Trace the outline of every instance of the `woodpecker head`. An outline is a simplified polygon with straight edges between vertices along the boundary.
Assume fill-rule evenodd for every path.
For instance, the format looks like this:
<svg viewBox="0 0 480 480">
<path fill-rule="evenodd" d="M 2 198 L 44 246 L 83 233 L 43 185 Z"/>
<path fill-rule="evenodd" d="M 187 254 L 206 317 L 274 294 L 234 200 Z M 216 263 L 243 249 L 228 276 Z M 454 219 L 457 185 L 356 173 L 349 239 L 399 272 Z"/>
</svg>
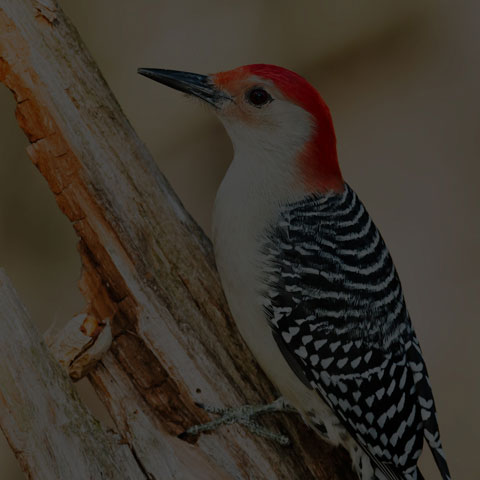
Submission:
<svg viewBox="0 0 480 480">
<path fill-rule="evenodd" d="M 211 75 L 204 75 L 161 69 L 138 69 L 139 73 L 173 88 L 198 97 L 210 104 L 230 135 L 236 153 L 243 153 L 243 157 L 252 157 L 252 152 L 256 152 L 255 158 L 263 157 L 278 162 L 271 167 L 287 171 L 309 192 L 333 190 L 343 192 L 344 185 L 337 158 L 335 133 L 329 109 L 315 88 L 302 77 L 291 71 L 277 66 L 262 64 L 254 64 Z"/>
</svg>

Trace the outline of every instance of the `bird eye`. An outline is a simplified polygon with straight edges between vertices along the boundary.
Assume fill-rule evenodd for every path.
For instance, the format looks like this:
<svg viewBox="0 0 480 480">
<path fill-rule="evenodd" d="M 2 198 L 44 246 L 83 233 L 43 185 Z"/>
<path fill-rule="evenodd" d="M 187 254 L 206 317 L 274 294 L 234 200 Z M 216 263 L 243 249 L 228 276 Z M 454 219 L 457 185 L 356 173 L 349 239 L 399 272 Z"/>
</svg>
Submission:
<svg viewBox="0 0 480 480">
<path fill-rule="evenodd" d="M 267 91 L 262 88 L 254 88 L 247 93 L 247 100 L 256 107 L 260 107 L 272 101 L 272 98 Z"/>
</svg>

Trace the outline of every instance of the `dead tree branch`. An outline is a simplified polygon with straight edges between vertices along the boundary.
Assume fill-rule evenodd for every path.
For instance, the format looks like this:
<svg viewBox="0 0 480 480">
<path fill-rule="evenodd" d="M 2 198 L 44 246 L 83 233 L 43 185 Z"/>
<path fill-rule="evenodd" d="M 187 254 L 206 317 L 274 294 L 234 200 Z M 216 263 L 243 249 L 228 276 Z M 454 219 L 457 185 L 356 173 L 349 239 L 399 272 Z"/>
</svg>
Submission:
<svg viewBox="0 0 480 480">
<path fill-rule="evenodd" d="M 68 377 L 46 347 L 4 272 L 0 269 L 0 324 L 1 328 L 0 345 L 2 360 L 0 367 L 0 425 L 25 472 L 31 478 L 41 478 L 45 479 L 62 478 L 112 478 L 124 479 L 143 478 L 142 472 L 127 444 L 122 445 L 120 436 L 104 430 L 101 426 L 82 405 Z"/>
</svg>

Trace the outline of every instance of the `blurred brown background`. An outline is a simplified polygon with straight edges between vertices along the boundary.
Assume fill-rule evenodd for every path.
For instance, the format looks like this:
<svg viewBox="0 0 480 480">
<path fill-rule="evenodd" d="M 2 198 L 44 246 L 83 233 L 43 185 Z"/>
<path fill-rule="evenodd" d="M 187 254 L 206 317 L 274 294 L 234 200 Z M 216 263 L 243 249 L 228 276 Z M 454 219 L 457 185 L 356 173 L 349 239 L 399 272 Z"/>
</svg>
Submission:
<svg viewBox="0 0 480 480">
<path fill-rule="evenodd" d="M 140 0 L 63 0 L 59 2 L 74 22 L 125 111 L 191 213 L 209 234 L 211 209 L 216 189 L 232 155 L 228 138 L 212 114 L 177 93 L 137 75 L 136 67 L 161 67 L 208 73 L 256 62 L 274 63 L 296 70 L 316 85 L 331 108 L 337 132 L 340 159 L 345 178 L 358 192 L 384 235 L 398 267 L 409 307 L 428 365 L 435 394 L 444 444 L 454 479 L 479 479 L 478 448 L 480 444 L 479 253 L 480 87 L 480 3 L 473 0 L 451 2 L 430 0 L 376 1 L 245 0 L 241 2 Z M 25 154 L 26 141 L 13 117 L 14 103 L 9 92 L 0 85 L 0 266 L 6 269 L 40 329 L 65 322 L 84 306 L 76 288 L 79 266 L 72 228 L 60 213 L 45 182 Z M 0 480 L 21 479 L 21 474 L 2 436 L 0 440 Z M 427 479 L 439 478 L 428 453 L 421 464 Z M 96 412 L 95 402 L 87 395 Z"/>
</svg>

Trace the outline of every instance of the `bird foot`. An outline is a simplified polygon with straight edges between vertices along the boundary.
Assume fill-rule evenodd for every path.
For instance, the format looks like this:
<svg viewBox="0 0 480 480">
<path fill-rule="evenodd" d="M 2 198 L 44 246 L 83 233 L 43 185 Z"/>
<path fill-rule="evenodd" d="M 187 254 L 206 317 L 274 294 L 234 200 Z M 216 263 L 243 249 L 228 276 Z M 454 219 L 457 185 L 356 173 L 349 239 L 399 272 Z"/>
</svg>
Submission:
<svg viewBox="0 0 480 480">
<path fill-rule="evenodd" d="M 251 432 L 264 438 L 275 441 L 282 445 L 288 445 L 290 442 L 289 438 L 283 435 L 272 432 L 258 424 L 253 418 L 259 415 L 267 413 L 284 412 L 297 412 L 281 397 L 270 404 L 264 405 L 245 405 L 234 408 L 221 408 L 208 406 L 198 403 L 197 406 L 212 414 L 219 415 L 220 417 L 208 423 L 193 426 L 187 429 L 181 436 L 190 435 L 196 435 L 208 431 L 212 431 L 222 425 L 230 425 L 236 423 L 244 426 Z"/>
</svg>

